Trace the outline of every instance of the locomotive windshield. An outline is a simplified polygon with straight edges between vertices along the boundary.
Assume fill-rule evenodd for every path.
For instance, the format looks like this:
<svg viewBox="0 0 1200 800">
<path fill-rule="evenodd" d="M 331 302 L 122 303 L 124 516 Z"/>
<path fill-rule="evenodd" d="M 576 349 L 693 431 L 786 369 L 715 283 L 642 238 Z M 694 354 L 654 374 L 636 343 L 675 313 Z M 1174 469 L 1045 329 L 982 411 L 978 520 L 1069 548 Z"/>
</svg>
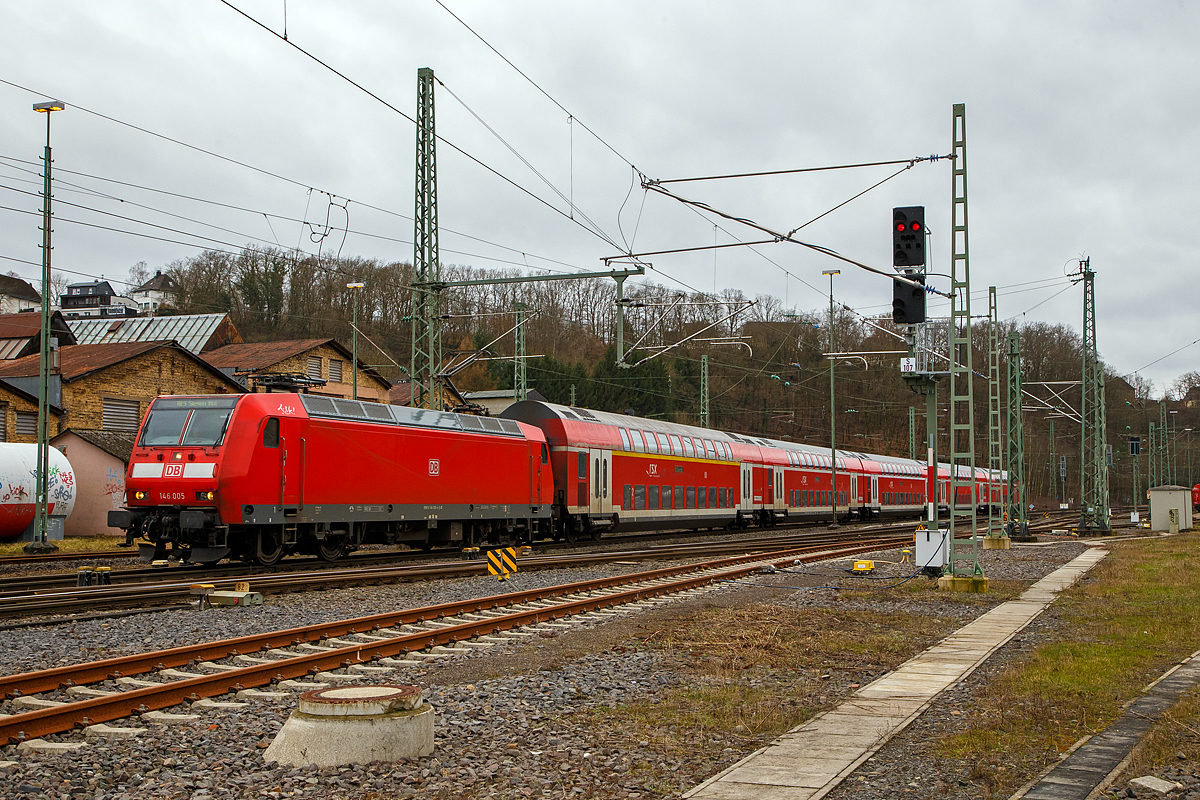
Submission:
<svg viewBox="0 0 1200 800">
<path fill-rule="evenodd" d="M 191 446 L 212 447 L 221 444 L 237 398 L 219 398 L 161 399 L 155 402 L 151 409 L 144 427 L 139 445 L 144 447 L 165 446 Z"/>
</svg>

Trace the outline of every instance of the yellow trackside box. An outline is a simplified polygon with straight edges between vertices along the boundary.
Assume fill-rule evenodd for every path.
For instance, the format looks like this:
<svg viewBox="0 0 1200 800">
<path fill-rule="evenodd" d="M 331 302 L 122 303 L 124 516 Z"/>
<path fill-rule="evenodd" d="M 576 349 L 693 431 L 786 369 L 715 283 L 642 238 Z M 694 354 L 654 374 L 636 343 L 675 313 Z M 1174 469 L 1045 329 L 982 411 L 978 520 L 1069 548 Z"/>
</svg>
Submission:
<svg viewBox="0 0 1200 800">
<path fill-rule="evenodd" d="M 873 560 L 860 560 L 855 562 L 853 568 L 853 572 L 859 573 L 860 572 L 869 572 L 874 570 Z"/>
</svg>

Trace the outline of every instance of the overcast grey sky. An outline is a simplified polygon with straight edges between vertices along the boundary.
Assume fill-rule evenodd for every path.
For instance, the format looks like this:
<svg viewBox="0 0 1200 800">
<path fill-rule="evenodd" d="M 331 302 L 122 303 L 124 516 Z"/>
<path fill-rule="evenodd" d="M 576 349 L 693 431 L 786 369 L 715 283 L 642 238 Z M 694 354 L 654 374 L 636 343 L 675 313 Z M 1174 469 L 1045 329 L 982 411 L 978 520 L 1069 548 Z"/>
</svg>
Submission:
<svg viewBox="0 0 1200 800">
<path fill-rule="evenodd" d="M 889 160 L 950 153 L 952 104 L 966 103 L 973 313 L 987 314 L 987 286 L 1000 286 L 999 315 L 1082 326 L 1082 289 L 1064 278 L 1085 255 L 1095 270 L 1100 354 L 1120 374 L 1139 370 L 1161 390 L 1200 363 L 1195 244 L 1200 180 L 1197 164 L 1200 4 L 1183 2 L 588 2 L 443 0 L 460 21 L 434 0 L 363 2 L 289 0 L 286 37 L 411 117 L 419 66 L 435 69 L 438 134 L 545 203 L 439 143 L 439 207 L 443 261 L 484 267 L 601 268 L 605 256 L 763 238 L 746 227 L 706 217 L 637 186 L 637 172 L 660 179 Z M 208 246 L 232 250 L 253 242 L 400 261 L 412 257 L 414 130 L 410 122 L 219 1 L 1 0 L 0 78 L 27 90 L 0 83 L 0 267 L 36 280 L 40 262 L 40 159 L 46 122 L 30 105 L 52 96 L 72 106 L 52 116 L 56 185 L 55 268 L 120 280 L 140 260 L 156 268 Z M 890 307 L 890 281 L 791 244 L 652 257 L 652 279 L 669 287 L 770 293 L 801 312 L 827 305 L 825 269 L 837 268 L 836 297 L 867 316 Z M 798 237 L 890 270 L 890 209 L 899 205 L 926 205 L 934 273 L 948 271 L 951 181 L 949 161 L 918 165 L 804 229 Z M 677 192 L 776 229 L 794 229 L 893 173 L 895 166 L 676 185 Z M 284 0 L 231 0 L 232 5 L 283 35 Z M 568 205 L 506 146 L 505 142 L 598 226 L 602 236 L 567 218 Z M 466 23 L 568 111 L 564 112 L 462 25 Z M 345 227 L 351 230 L 315 241 L 301 221 Z M 262 170 L 246 168 L 128 127 L 136 126 Z M 100 214 L 91 208 L 188 232 L 184 235 Z M 146 187 L 247 209 L 240 211 L 136 188 Z M 87 227 L 82 222 L 176 240 L 181 244 Z"/>
</svg>

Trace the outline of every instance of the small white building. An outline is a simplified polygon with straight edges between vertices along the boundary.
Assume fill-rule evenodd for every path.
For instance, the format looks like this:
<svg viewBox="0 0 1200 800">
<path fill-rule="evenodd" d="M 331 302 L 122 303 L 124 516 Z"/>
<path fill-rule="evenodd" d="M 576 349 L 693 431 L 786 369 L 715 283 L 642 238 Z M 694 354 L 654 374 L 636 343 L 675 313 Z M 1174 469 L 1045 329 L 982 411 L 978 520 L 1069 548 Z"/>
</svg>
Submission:
<svg viewBox="0 0 1200 800">
<path fill-rule="evenodd" d="M 41 296 L 29 282 L 17 277 L 6 275 L 0 275 L 0 314 L 15 314 L 25 310 L 40 309 Z"/>
<path fill-rule="evenodd" d="M 176 282 L 168 275 L 164 275 L 161 270 L 157 270 L 155 276 L 143 284 L 132 290 L 131 295 L 137 306 L 139 313 L 153 315 L 160 306 L 175 306 L 178 289 Z"/>
<path fill-rule="evenodd" d="M 1150 488 L 1149 493 L 1151 531 L 1170 531 L 1173 511 L 1180 531 L 1192 529 L 1193 523 L 1191 491 L 1188 487 L 1169 485 Z"/>
</svg>

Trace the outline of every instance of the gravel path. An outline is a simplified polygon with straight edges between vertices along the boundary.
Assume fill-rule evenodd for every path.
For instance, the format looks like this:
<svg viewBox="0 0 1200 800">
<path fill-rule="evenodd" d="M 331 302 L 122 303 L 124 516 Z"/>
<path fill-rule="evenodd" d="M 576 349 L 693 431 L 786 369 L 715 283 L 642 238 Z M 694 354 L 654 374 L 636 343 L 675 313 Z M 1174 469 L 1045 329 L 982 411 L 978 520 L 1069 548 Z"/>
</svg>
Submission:
<svg viewBox="0 0 1200 800">
<path fill-rule="evenodd" d="M 769 593 L 773 604 L 847 609 L 928 611 L 944 618 L 947 633 L 992 607 L 996 601 L 924 607 L 916 596 L 893 603 L 865 601 L 851 593 L 810 587 L 831 583 L 841 570 L 805 566 L 800 574 L 779 573 L 756 580 L 769 589 L 732 583 L 716 586 L 700 598 L 669 603 L 614 622 L 588 625 L 413 669 L 395 680 L 420 685 L 437 713 L 435 754 L 407 762 L 324 769 L 283 767 L 263 761 L 262 752 L 295 706 L 257 703 L 241 710 L 204 710 L 196 722 L 145 725 L 147 732 L 137 738 L 92 740 L 87 748 L 70 753 L 38 754 L 0 748 L 0 758 L 19 762 L 0 772 L 0 797 L 111 800 L 139 798 L 377 798 L 550 797 L 621 798 L 676 797 L 767 742 L 748 734 L 732 739 L 698 741 L 684 752 L 634 737 L 608 721 L 606 711 L 624 704 L 654 702 L 696 679 L 677 661 L 629 643 L 659 614 L 679 615 L 712 604 L 759 603 Z M 6 632 L 0 660 L 2 672 L 17 672 L 219 638 L 498 593 L 495 579 L 475 578 L 424 584 L 367 587 L 271 597 L 263 607 L 225 609 L 203 613 L 177 611 Z M 868 762 L 829 798 L 980 797 L 979 787 L 971 783 L 970 766 L 931 758 L 925 744 L 960 724 L 953 712 L 1002 666 L 1053 633 L 1055 620 L 1040 618 L 982 669 L 950 690 L 927 713 Z M 1085 546 L 1070 542 L 981 554 L 990 580 L 1032 583 L 1075 557 Z M 666 565 L 643 563 L 554 572 L 522 573 L 503 590 L 551 585 Z M 821 686 L 820 703 L 835 703 L 864 676 L 838 672 Z M 898 553 L 875 555 L 879 577 L 901 575 Z M 76 742 L 84 737 L 72 732 L 49 739 Z M 0 714 L 15 711 L 4 702 Z"/>
</svg>

